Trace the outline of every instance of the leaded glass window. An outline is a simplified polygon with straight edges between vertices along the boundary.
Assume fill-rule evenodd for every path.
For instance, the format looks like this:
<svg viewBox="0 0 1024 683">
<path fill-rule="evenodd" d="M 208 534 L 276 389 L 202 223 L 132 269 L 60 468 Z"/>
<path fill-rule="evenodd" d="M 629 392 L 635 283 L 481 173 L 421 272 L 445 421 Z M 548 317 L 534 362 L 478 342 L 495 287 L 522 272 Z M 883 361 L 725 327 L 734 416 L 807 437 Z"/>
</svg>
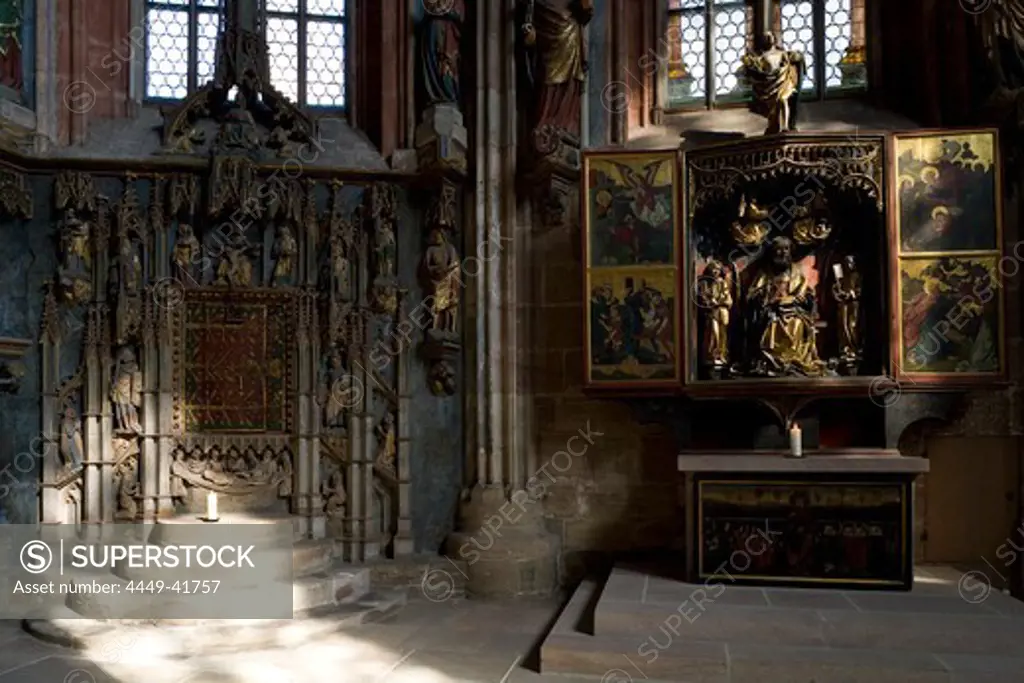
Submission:
<svg viewBox="0 0 1024 683">
<path fill-rule="evenodd" d="M 265 0 L 265 28 L 271 80 L 275 88 L 300 105 L 318 107 L 341 108 L 345 106 L 346 82 L 346 0 Z M 217 36 L 223 20 L 221 14 L 223 0 L 147 0 L 146 94 L 149 99 L 178 101 L 213 78 Z"/>
<path fill-rule="evenodd" d="M 667 108 L 675 109 L 741 102 L 749 98 L 749 90 L 737 76 L 742 55 L 753 46 L 755 32 L 753 10 L 744 0 L 668 0 L 668 34 L 664 44 L 667 55 Z M 803 84 L 805 96 L 816 98 L 843 91 L 863 90 L 867 85 L 865 51 L 865 0 L 780 0 L 774 4 L 772 27 L 784 47 L 804 53 L 807 71 Z"/>
</svg>

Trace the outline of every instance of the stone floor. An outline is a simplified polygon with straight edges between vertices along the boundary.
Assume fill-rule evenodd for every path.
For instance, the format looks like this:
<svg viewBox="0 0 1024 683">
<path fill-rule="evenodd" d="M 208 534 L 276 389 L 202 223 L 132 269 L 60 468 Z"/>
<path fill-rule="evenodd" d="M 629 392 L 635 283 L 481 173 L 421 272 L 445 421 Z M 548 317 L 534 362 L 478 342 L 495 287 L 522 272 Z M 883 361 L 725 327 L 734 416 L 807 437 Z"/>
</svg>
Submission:
<svg viewBox="0 0 1024 683">
<path fill-rule="evenodd" d="M 512 603 L 484 602 L 460 599 L 434 602 L 422 595 L 411 595 L 409 605 L 390 622 L 360 626 L 290 650 L 257 651 L 244 654 L 166 659 L 138 645 L 129 631 L 84 653 L 45 644 L 24 633 L 18 622 L 0 622 L 0 683 L 551 683 L 627 683 L 656 680 L 655 676 L 627 672 L 625 666 L 589 676 L 536 674 L 540 642 L 559 616 L 559 603 L 553 600 Z M 900 660 L 904 676 L 897 678 L 851 678 L 847 674 L 809 675 L 799 665 L 790 676 L 756 679 L 797 683 L 852 683 L 856 681 L 964 681 L 968 683 L 1024 681 L 1024 668 L 1007 669 L 1022 661 L 977 653 L 972 659 L 988 662 L 973 677 L 961 678 L 950 672 L 966 658 L 922 661 L 916 669 L 916 653 L 893 651 L 885 633 L 876 633 L 877 645 L 870 650 L 850 650 L 854 657 L 886 655 Z M 965 592 L 956 572 L 925 571 L 915 593 L 961 599 L 966 617 L 978 605 L 989 616 L 1006 616 L 1018 629 L 1024 622 L 1017 602 L 997 592 L 978 603 L 978 593 Z M 908 618 L 924 629 L 937 615 L 904 613 L 897 604 L 912 597 L 902 593 L 876 598 L 863 594 L 847 610 L 854 622 L 872 600 L 887 603 L 903 639 L 912 638 Z M 783 619 L 753 639 L 765 643 L 773 630 L 778 639 L 800 635 L 797 626 Z M 680 589 L 653 579 L 647 582 L 647 598 L 675 600 Z M 1000 638 L 1011 650 L 999 654 L 1024 657 L 1024 641 L 1007 632 Z M 676 683 L 740 680 L 730 674 L 667 679 Z M 694 624 L 714 631 L 715 617 L 710 611 Z M 651 635 L 637 624 L 626 624 L 636 640 Z M 820 593 L 817 601 L 849 599 Z M 740 594 L 761 589 L 731 590 L 741 607 Z M 681 656 L 697 644 L 680 643 Z M 961 635 L 969 640 L 984 639 L 981 633 Z M 742 657 L 730 663 L 737 667 Z"/>
</svg>

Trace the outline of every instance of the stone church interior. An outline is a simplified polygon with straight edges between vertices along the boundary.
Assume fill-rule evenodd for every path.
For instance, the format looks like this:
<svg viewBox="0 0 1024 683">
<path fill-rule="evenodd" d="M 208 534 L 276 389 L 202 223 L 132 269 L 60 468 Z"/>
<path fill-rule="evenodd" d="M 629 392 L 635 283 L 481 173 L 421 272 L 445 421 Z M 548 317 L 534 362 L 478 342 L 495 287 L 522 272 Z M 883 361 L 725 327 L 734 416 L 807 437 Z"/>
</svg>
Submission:
<svg viewBox="0 0 1024 683">
<path fill-rule="evenodd" d="M 1024 522 L 1022 516 L 1021 194 L 1024 189 L 1024 0 L 0 0 L 0 558 L 0 683 L 308 683 L 957 682 L 1024 682 Z M 160 563 L 183 548 L 196 549 L 194 568 Z"/>
</svg>

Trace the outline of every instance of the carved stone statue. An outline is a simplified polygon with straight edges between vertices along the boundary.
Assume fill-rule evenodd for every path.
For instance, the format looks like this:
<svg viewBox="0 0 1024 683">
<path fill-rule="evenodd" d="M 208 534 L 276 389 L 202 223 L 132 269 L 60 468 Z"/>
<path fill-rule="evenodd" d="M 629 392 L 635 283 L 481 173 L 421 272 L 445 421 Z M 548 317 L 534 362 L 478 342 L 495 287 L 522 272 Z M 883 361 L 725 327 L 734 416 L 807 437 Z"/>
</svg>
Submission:
<svg viewBox="0 0 1024 683">
<path fill-rule="evenodd" d="M 729 357 L 728 329 L 730 320 L 730 311 L 733 305 L 732 285 L 724 265 L 717 261 L 711 261 L 707 265 L 702 276 L 698 281 L 697 292 L 699 306 L 705 310 L 706 324 L 704 339 L 704 362 L 714 368 L 723 368 L 727 366 Z"/>
<path fill-rule="evenodd" d="M 394 228 L 389 220 L 379 220 L 376 228 L 374 240 L 374 250 L 376 270 L 376 277 L 391 278 L 395 275 L 396 255 L 396 241 Z"/>
<path fill-rule="evenodd" d="M 854 255 L 846 255 L 843 264 L 833 264 L 835 279 L 832 290 L 837 303 L 839 346 L 842 360 L 847 363 L 855 363 L 860 354 L 859 308 L 861 293 L 861 277 L 856 267 Z"/>
<path fill-rule="evenodd" d="M 252 285 L 252 265 L 247 254 L 247 249 L 243 246 L 230 246 L 225 248 L 225 253 L 218 264 L 217 273 L 217 284 L 241 287 L 247 287 Z"/>
<path fill-rule="evenodd" d="M 355 380 L 345 366 L 343 356 L 339 348 L 332 348 L 327 353 L 318 388 L 318 398 L 322 411 L 323 427 L 330 429 L 344 429 L 346 425 L 346 419 L 347 409 L 354 405 Z"/>
<path fill-rule="evenodd" d="M 136 519 L 137 507 L 136 496 L 139 492 L 139 487 L 136 469 L 137 465 L 134 456 L 117 467 L 115 473 L 117 481 L 117 511 L 114 518 L 120 521 L 130 521 Z"/>
<path fill-rule="evenodd" d="M 344 510 L 347 499 L 347 494 L 345 485 L 344 474 L 340 465 L 333 463 L 329 463 L 329 476 L 323 481 L 321 493 L 324 500 L 324 512 L 326 516 L 331 517 L 337 516 Z"/>
<path fill-rule="evenodd" d="M 331 260 L 330 267 L 333 292 L 337 299 L 341 301 L 349 301 L 352 297 L 352 265 L 347 256 L 343 238 L 338 235 L 331 237 Z"/>
<path fill-rule="evenodd" d="M 139 294 L 141 286 L 142 272 L 142 265 L 135 242 L 126 237 L 121 240 L 119 259 L 119 273 L 124 293 L 130 296 Z"/>
<path fill-rule="evenodd" d="M 276 239 L 272 249 L 272 257 L 274 261 L 274 267 L 272 277 L 272 285 L 277 286 L 294 284 L 294 273 L 298 251 L 298 245 L 290 229 L 283 225 L 278 227 Z"/>
<path fill-rule="evenodd" d="M 460 278 L 460 262 L 457 250 L 448 240 L 444 231 L 440 229 L 433 229 L 430 235 L 430 246 L 426 249 L 424 257 L 424 268 L 429 279 L 433 298 L 431 308 L 432 317 L 431 329 L 442 333 L 454 335 L 457 331 Z"/>
<path fill-rule="evenodd" d="M 760 37 L 753 52 L 743 56 L 740 75 L 748 81 L 753 91 L 752 110 L 768 119 L 765 135 L 796 130 L 796 124 L 799 93 L 806 67 L 802 53 L 789 51 L 778 46 L 776 37 L 769 32 Z"/>
<path fill-rule="evenodd" d="M 445 103 L 458 103 L 460 99 L 461 37 L 463 23 L 466 15 L 465 0 L 423 0 L 424 15 L 420 28 L 420 61 L 424 106 Z"/>
<path fill-rule="evenodd" d="M 201 247 L 194 233 L 192 226 L 186 223 L 179 223 L 177 237 L 173 251 L 172 261 L 177 274 L 183 281 L 195 279 L 193 266 L 199 259 Z"/>
<path fill-rule="evenodd" d="M 594 13 L 592 0 L 524 0 L 526 4 L 525 22 L 522 28 L 524 42 L 528 50 L 528 72 L 533 90 L 532 94 L 534 102 L 533 127 L 535 131 L 547 126 L 577 139 L 580 135 L 582 98 L 587 67 L 583 28 L 591 19 Z"/>
<path fill-rule="evenodd" d="M 812 287 L 798 266 L 793 263 L 792 242 L 786 237 L 777 237 L 771 241 L 768 253 L 755 266 L 745 294 L 746 328 L 747 342 L 752 345 L 751 370 L 753 374 L 773 376 L 789 375 L 808 376 L 821 376 L 825 374 L 825 364 L 819 359 L 816 343 L 816 304 Z"/>
<path fill-rule="evenodd" d="M 378 442 L 377 454 L 375 462 L 375 470 L 392 478 L 396 477 L 397 440 L 394 416 L 390 411 L 385 414 L 375 430 Z"/>
<path fill-rule="evenodd" d="M 110 393 L 110 397 L 114 407 L 114 415 L 115 429 L 119 431 L 129 431 L 141 435 L 142 429 L 138 415 L 138 408 L 141 404 L 142 376 L 133 351 L 127 347 L 123 347 L 118 353 L 113 372 Z"/>
<path fill-rule="evenodd" d="M 81 303 L 89 299 L 92 293 L 92 257 L 90 245 L 91 229 L 89 223 L 79 218 L 73 209 L 67 209 L 60 232 L 61 242 L 61 262 L 60 271 L 61 289 L 65 298 L 72 303 Z"/>
<path fill-rule="evenodd" d="M 77 413 L 73 406 L 66 404 L 61 419 L 60 452 L 65 465 L 71 470 L 75 471 L 83 468 L 84 458 L 84 448 L 81 422 Z"/>
</svg>

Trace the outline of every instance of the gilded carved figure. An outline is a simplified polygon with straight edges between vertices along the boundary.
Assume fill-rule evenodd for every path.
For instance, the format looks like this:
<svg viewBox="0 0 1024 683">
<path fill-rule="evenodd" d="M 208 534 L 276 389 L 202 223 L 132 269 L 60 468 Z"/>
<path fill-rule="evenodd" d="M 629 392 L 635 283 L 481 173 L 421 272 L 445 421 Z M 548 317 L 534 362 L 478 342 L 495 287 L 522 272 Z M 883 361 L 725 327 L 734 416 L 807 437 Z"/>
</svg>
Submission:
<svg viewBox="0 0 1024 683">
<path fill-rule="evenodd" d="M 760 208 L 754 199 L 749 200 L 745 197 L 741 197 L 738 218 L 732 222 L 731 235 L 737 244 L 743 246 L 756 246 L 762 243 L 770 231 L 770 225 L 769 220 L 771 211 Z"/>
<path fill-rule="evenodd" d="M 860 330 L 859 321 L 861 290 L 861 276 L 857 269 L 854 256 L 847 255 L 843 264 L 834 264 L 833 269 L 835 277 L 832 291 L 837 303 L 838 330 L 840 351 L 844 361 L 851 362 L 856 360 L 860 353 Z"/>
<path fill-rule="evenodd" d="M 177 275 L 183 280 L 194 280 L 193 264 L 198 261 L 201 250 L 198 240 L 195 236 L 192 226 L 186 223 L 179 223 L 177 237 L 173 251 L 172 260 Z"/>
<path fill-rule="evenodd" d="M 244 246 L 230 246 L 225 249 L 225 253 L 218 264 L 217 275 L 217 284 L 241 287 L 247 287 L 252 285 L 252 264 L 248 257 Z"/>
<path fill-rule="evenodd" d="M 704 361 L 713 367 L 722 368 L 729 364 L 728 331 L 730 320 L 730 312 L 733 305 L 732 285 L 724 265 L 717 261 L 711 261 L 707 265 L 702 276 L 698 281 L 697 293 L 699 306 L 706 311 L 706 325 L 704 339 Z"/>
<path fill-rule="evenodd" d="M 272 285 L 277 286 L 293 284 L 298 248 L 296 240 L 287 226 L 281 225 L 277 231 L 277 237 L 272 249 L 272 256 L 274 260 L 274 267 L 272 277 Z"/>
<path fill-rule="evenodd" d="M 457 329 L 460 281 L 460 262 L 458 252 L 448 239 L 444 231 L 440 229 L 433 229 L 430 236 L 430 245 L 425 251 L 424 266 L 431 285 L 433 298 L 431 308 L 432 318 L 431 329 L 448 334 L 455 334 Z"/>
<path fill-rule="evenodd" d="M 91 227 L 88 222 L 78 217 L 77 212 L 69 208 L 65 214 L 60 234 L 61 244 L 61 253 L 60 278 L 62 291 L 66 299 L 74 303 L 81 303 L 89 299 L 92 292 L 92 276 Z"/>
<path fill-rule="evenodd" d="M 594 14 L 593 0 L 526 0 L 525 22 L 522 28 L 524 43 L 528 51 L 528 72 L 534 100 L 533 125 L 534 131 L 546 126 L 577 139 L 580 135 L 581 107 L 587 68 L 584 29 Z"/>
<path fill-rule="evenodd" d="M 816 330 L 816 305 L 813 289 L 798 265 L 793 263 L 792 241 L 784 237 L 777 237 L 771 241 L 767 258 L 762 258 L 754 270 L 745 295 L 747 318 L 747 340 L 756 346 L 753 358 L 753 373 L 771 376 L 788 375 L 821 376 L 825 375 L 825 365 L 818 357 Z"/>
<path fill-rule="evenodd" d="M 753 52 L 743 56 L 740 75 L 749 82 L 754 94 L 752 105 L 755 112 L 767 118 L 768 122 L 765 135 L 796 130 L 796 122 L 799 93 L 806 67 L 803 55 L 798 52 L 786 50 L 778 45 L 775 35 L 767 32 L 759 38 Z"/>
</svg>

